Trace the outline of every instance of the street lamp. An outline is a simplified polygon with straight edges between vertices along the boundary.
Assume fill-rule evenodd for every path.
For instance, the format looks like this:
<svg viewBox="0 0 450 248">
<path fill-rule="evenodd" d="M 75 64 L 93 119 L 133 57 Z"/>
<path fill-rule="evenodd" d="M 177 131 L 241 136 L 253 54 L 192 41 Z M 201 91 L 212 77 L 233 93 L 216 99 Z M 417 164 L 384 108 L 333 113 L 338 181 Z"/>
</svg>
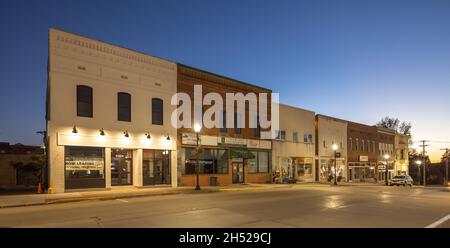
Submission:
<svg viewBox="0 0 450 248">
<path fill-rule="evenodd" d="M 418 161 L 415 161 L 418 166 L 419 170 L 418 169 L 419 174 L 418 172 L 419 178 L 419 180 L 418 181 L 420 185 L 420 169 L 422 162 L 421 160 L 416 160 Z"/>
<path fill-rule="evenodd" d="M 338 146 L 337 144 L 333 144 L 332 148 L 334 152 L 334 174 L 335 180 L 334 185 L 337 185 L 337 152 Z"/>
<path fill-rule="evenodd" d="M 384 156 L 385 162 L 386 160 L 385 171 L 385 185 L 387 186 L 389 185 L 388 176 L 388 160 L 390 157 L 390 155 L 389 154 L 385 154 Z"/>
<path fill-rule="evenodd" d="M 200 190 L 199 179 L 199 154 L 200 150 L 199 143 L 199 132 L 201 131 L 201 127 L 202 128 L 200 124 L 196 123 L 194 126 L 194 130 L 196 134 L 196 142 L 197 146 L 196 157 L 196 185 L 195 190 Z"/>
</svg>

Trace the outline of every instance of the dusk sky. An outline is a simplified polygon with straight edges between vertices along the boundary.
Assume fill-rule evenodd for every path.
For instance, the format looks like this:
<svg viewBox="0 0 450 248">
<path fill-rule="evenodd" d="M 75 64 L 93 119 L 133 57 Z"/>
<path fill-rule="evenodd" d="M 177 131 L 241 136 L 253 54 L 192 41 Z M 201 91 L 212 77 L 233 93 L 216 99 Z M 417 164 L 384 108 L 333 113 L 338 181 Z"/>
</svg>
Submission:
<svg viewBox="0 0 450 248">
<path fill-rule="evenodd" d="M 41 144 L 41 138 L 35 132 L 44 129 L 48 28 L 54 27 L 108 42 L 269 88 L 280 93 L 280 102 L 312 110 L 318 113 L 372 125 L 386 115 L 413 123 L 413 140 L 431 140 L 430 152 L 434 160 L 439 159 L 442 153 L 439 149 L 450 146 L 450 1 L 379 1 L 257 1 L 116 1 L 112 0 L 98 1 L 37 1 L 2 0 L 0 4 L 0 26 L 1 30 L 0 63 L 1 80 L 0 103 L 1 109 L 0 140 L 12 143 Z"/>
</svg>

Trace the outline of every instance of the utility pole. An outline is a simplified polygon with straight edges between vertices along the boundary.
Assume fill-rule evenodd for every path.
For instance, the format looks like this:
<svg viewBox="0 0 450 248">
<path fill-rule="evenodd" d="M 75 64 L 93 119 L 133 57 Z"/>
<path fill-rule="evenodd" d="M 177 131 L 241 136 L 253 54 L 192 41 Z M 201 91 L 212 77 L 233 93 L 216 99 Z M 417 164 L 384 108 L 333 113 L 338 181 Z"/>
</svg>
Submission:
<svg viewBox="0 0 450 248">
<path fill-rule="evenodd" d="M 422 147 L 423 150 L 422 155 L 423 172 L 423 185 L 426 186 L 426 161 L 425 157 L 426 151 L 426 147 L 430 145 L 425 144 L 428 142 L 430 142 L 426 140 L 422 140 L 419 142 L 423 144 L 419 146 Z"/>
<path fill-rule="evenodd" d="M 449 152 L 449 148 L 444 148 L 446 149 L 442 149 L 440 150 L 445 150 L 445 154 L 444 155 L 446 159 L 446 163 L 444 173 L 445 173 L 444 178 L 444 185 L 447 186 L 448 186 L 448 177 L 449 161 L 449 156 L 450 156 Z"/>
</svg>

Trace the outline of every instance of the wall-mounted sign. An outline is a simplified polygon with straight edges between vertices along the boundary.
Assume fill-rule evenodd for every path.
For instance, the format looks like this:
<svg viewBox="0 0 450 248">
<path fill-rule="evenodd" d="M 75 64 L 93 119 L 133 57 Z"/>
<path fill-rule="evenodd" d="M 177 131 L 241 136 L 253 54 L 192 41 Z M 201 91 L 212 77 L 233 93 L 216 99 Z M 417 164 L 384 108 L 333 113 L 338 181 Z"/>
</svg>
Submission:
<svg viewBox="0 0 450 248">
<path fill-rule="evenodd" d="M 197 145 L 197 135 L 194 133 L 183 133 L 182 136 L 182 144 L 187 145 Z M 199 135 L 199 143 L 201 143 L 201 135 Z"/>
<path fill-rule="evenodd" d="M 245 147 L 247 146 L 247 141 L 246 139 L 230 137 L 219 137 L 218 143 L 222 145 L 240 146 Z"/>
<path fill-rule="evenodd" d="M 368 162 L 369 160 L 368 156 L 359 156 L 359 161 L 362 162 Z"/>
<path fill-rule="evenodd" d="M 101 158 L 93 158 L 85 157 L 87 158 L 81 157 L 66 157 L 65 165 L 66 169 L 71 171 L 76 170 L 103 170 L 104 168 L 104 160 Z"/>
</svg>

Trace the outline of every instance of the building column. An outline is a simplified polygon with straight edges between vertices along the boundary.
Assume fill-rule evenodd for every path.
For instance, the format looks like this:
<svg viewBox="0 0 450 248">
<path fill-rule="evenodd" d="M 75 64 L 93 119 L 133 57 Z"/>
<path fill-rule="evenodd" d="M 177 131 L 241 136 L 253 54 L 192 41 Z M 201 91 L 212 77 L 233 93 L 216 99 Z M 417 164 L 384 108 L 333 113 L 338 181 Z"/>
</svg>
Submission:
<svg viewBox="0 0 450 248">
<path fill-rule="evenodd" d="M 64 150 L 64 146 L 58 146 L 57 143 L 56 133 L 49 136 L 49 147 L 48 151 L 49 161 L 48 160 L 49 166 L 49 193 L 65 193 L 65 165 Z"/>
<path fill-rule="evenodd" d="M 104 152 L 105 152 L 104 156 L 105 160 L 105 173 L 104 171 L 105 179 L 105 188 L 107 189 L 111 189 L 111 148 L 105 148 Z"/>
<path fill-rule="evenodd" d="M 170 161 L 171 165 L 171 183 L 172 187 L 178 187 L 178 175 L 177 158 L 177 150 L 172 150 L 171 153 L 171 157 Z"/>
<path fill-rule="evenodd" d="M 142 187 L 143 185 L 143 165 L 142 167 L 143 159 L 143 149 L 135 149 L 137 150 L 133 150 L 133 186 L 138 187 Z"/>
</svg>

